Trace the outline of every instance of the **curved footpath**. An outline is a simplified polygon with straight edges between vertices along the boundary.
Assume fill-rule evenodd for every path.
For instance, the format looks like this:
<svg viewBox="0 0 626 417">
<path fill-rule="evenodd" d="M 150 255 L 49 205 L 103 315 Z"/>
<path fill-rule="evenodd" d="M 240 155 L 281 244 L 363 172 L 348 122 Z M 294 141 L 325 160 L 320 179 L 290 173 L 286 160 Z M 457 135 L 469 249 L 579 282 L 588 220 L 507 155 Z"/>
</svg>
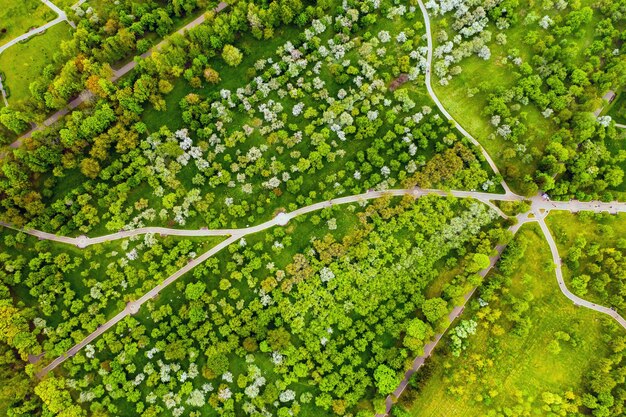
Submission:
<svg viewBox="0 0 626 417">
<path fill-rule="evenodd" d="M 514 234 L 526 223 L 537 222 L 546 238 L 550 247 L 555 268 L 558 285 L 562 293 L 576 305 L 585 307 L 608 315 L 615 319 L 626 330 L 626 320 L 614 310 L 585 300 L 571 293 L 564 282 L 562 271 L 562 262 L 555 242 L 545 221 L 545 217 L 549 214 L 549 210 L 538 209 L 517 215 L 518 223 L 510 227 L 509 231 Z M 411 366 L 406 372 L 402 380 L 393 393 L 387 396 L 385 403 L 385 413 L 378 413 L 375 417 L 384 417 L 389 415 L 393 406 L 408 385 L 411 378 L 424 364 L 426 359 L 431 355 L 435 348 L 451 325 L 463 312 L 466 304 L 473 295 L 477 288 L 477 286 L 464 295 L 464 302 L 459 306 L 455 306 L 448 316 L 450 324 L 443 333 L 436 334 L 433 340 L 424 346 L 424 354 L 415 358 Z M 498 245 L 496 249 L 497 255 L 490 258 L 490 265 L 479 274 L 484 277 L 496 264 L 505 249 L 505 245 Z"/>
<path fill-rule="evenodd" d="M 576 201 L 560 202 L 550 202 L 537 195 L 532 200 L 532 206 L 530 210 L 517 216 L 518 223 L 509 229 L 514 234 L 526 223 L 534 221 L 538 222 L 549 244 L 551 250 L 559 287 L 563 294 L 577 305 L 583 306 L 605 314 L 609 315 L 619 322 L 622 327 L 626 328 L 626 320 L 612 309 L 583 300 L 570 292 L 563 280 L 561 261 L 556 244 L 545 222 L 545 218 L 551 210 L 563 210 L 574 212 L 585 210 L 615 214 L 624 211 L 626 204 L 622 203 L 580 202 Z M 418 0 L 425 22 L 428 46 L 426 77 L 426 87 L 431 97 L 443 114 L 450 120 L 454 122 L 458 130 L 462 133 L 476 146 L 480 148 L 483 155 L 495 173 L 499 175 L 499 170 L 486 150 L 446 111 L 434 92 L 431 85 L 431 71 L 433 44 L 429 16 L 422 0 Z M 426 358 L 430 355 L 443 336 L 443 333 L 436 335 L 433 341 L 424 347 L 424 354 L 415 358 L 410 369 L 406 371 L 403 379 L 395 391 L 386 398 L 384 414 L 377 414 L 376 417 L 383 417 L 389 414 L 394 404 L 408 384 L 411 377 L 423 365 Z M 461 315 L 467 302 L 471 297 L 477 288 L 474 288 L 464 296 L 463 304 L 454 308 L 448 317 L 451 323 Z M 498 255 L 491 258 L 490 266 L 481 272 L 483 278 L 495 264 L 504 249 L 503 245 L 496 247 Z M 505 196 L 515 196 L 503 179 L 501 184 L 506 192 Z M 626 125 L 616 124 L 617 128 L 626 128 Z"/>
<path fill-rule="evenodd" d="M 270 220 L 254 226 L 236 229 L 180 229 L 160 227 L 145 227 L 121 231 L 92 238 L 86 236 L 72 237 L 62 236 L 33 229 L 21 229 L 4 222 L 0 222 L 0 226 L 18 230 L 39 238 L 72 245 L 83 248 L 88 246 L 150 233 L 163 235 L 197 237 L 210 236 L 226 236 L 233 235 L 242 236 L 261 231 L 273 226 L 278 225 L 300 215 L 335 205 L 359 202 L 379 198 L 385 196 L 396 196 L 411 195 L 416 197 L 430 194 L 442 196 L 452 196 L 458 198 L 469 198 L 478 200 L 492 208 L 502 218 L 508 217 L 491 201 L 521 201 L 530 200 L 533 210 L 542 210 L 546 212 L 557 210 L 573 212 L 590 211 L 599 213 L 603 212 L 614 214 L 621 212 L 626 212 L 626 203 L 614 202 L 582 202 L 574 200 L 565 202 L 543 200 L 539 195 L 530 199 L 510 192 L 506 194 L 499 194 L 470 191 L 426 189 L 416 188 L 407 189 L 393 189 L 368 192 L 324 201 L 300 208 L 292 212 L 284 213 Z"/>
<path fill-rule="evenodd" d="M 13 39 L 0 47 L 0 54 L 10 47 L 37 34 L 38 34 L 59 23 L 63 21 L 66 21 L 75 28 L 75 26 L 72 21 L 71 23 L 68 19 L 65 12 L 48 0 L 41 0 L 44 4 L 54 11 L 58 16 L 53 20 L 41 26 L 23 34 Z"/>
<path fill-rule="evenodd" d="M 576 305 L 585 307 L 608 315 L 618 321 L 622 327 L 626 328 L 626 320 L 618 313 L 614 310 L 610 308 L 590 302 L 579 297 L 572 293 L 567 287 L 563 279 L 562 266 L 562 261 L 560 257 L 556 243 L 543 217 L 537 220 L 546 239 L 549 245 L 551 252 L 555 269 L 558 284 L 562 293 Z"/>
<path fill-rule="evenodd" d="M 480 149 L 483 156 L 490 166 L 494 173 L 501 175 L 497 166 L 483 146 L 452 117 L 444 107 L 436 95 L 432 87 L 431 80 L 432 57 L 433 51 L 433 44 L 431 28 L 429 16 L 426 8 L 421 0 L 418 0 L 419 5 L 424 18 L 426 32 L 428 53 L 427 51 L 427 64 L 425 76 L 425 83 L 429 94 L 439 109 L 449 121 L 452 121 L 460 132 L 471 141 L 471 143 Z M 508 194 L 511 190 L 503 179 L 500 184 Z"/>
<path fill-rule="evenodd" d="M 415 358 L 411 366 L 406 372 L 401 382 L 392 394 L 388 395 L 385 402 L 386 410 L 385 414 L 376 414 L 376 417 L 384 417 L 389 414 L 397 398 L 399 398 L 409 384 L 411 377 L 424 365 L 425 361 L 432 353 L 446 332 L 436 334 L 433 340 L 424 346 L 424 354 Z M 448 318 L 450 323 L 449 328 L 454 321 L 463 313 L 466 304 L 473 295 L 477 288 L 476 286 L 464 295 L 464 302 L 459 306 L 455 306 L 453 310 L 449 313 Z M 484 278 L 489 271 L 493 268 L 499 259 L 505 247 L 504 245 L 498 245 L 496 248 L 497 255 L 490 257 L 490 265 L 478 273 Z M 513 231 L 514 226 L 508 229 Z"/>
<path fill-rule="evenodd" d="M 92 341 L 125 318 L 138 312 L 140 307 L 147 301 L 157 296 L 161 290 L 195 267 L 240 238 L 239 236 L 233 236 L 216 245 L 206 252 L 192 260 L 183 267 L 141 297 L 137 301 L 129 302 L 125 309 L 102 325 L 65 353 L 54 360 L 40 371 L 36 374 L 39 378 L 43 378 L 47 373 L 74 355 Z"/>
<path fill-rule="evenodd" d="M 0 226 L 18 230 L 39 238 L 72 245 L 83 248 L 88 246 L 150 233 L 164 235 L 193 237 L 214 236 L 227 236 L 231 235 L 242 236 L 264 230 L 287 221 L 292 218 L 338 204 L 345 204 L 375 199 L 385 196 L 396 196 L 411 195 L 415 197 L 428 194 L 433 194 L 443 196 L 452 196 L 460 198 L 473 198 L 486 204 L 504 218 L 508 217 L 490 200 L 514 201 L 523 200 L 523 197 L 512 194 L 507 195 L 453 190 L 449 191 L 430 189 L 410 188 L 412 189 L 394 189 L 378 191 L 372 191 L 360 194 L 333 199 L 312 204 L 288 213 L 283 213 L 272 219 L 254 226 L 236 229 L 180 229 L 160 227 L 145 227 L 121 231 L 106 235 L 91 238 L 86 236 L 68 237 L 32 229 L 23 229 L 17 228 L 5 222 L 0 222 Z"/>
</svg>

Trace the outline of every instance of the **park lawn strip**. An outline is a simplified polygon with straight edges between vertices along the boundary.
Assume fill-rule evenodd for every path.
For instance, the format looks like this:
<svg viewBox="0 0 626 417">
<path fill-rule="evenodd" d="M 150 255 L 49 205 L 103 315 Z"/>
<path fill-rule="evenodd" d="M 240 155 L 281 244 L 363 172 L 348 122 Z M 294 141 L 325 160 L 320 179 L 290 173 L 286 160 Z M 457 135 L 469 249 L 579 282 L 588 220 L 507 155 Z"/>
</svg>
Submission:
<svg viewBox="0 0 626 417">
<path fill-rule="evenodd" d="M 64 10 L 68 9 L 73 5 L 79 1 L 77 0 L 54 0 L 54 4 L 58 6 L 60 9 Z"/>
<path fill-rule="evenodd" d="M 39 0 L 0 0 L 0 46 L 25 33 L 30 29 L 42 26 L 47 22 L 52 20 L 56 17 L 56 13 Z"/>
<path fill-rule="evenodd" d="M 505 328 L 502 336 L 495 336 L 488 331 L 479 320 L 477 333 L 468 339 L 469 347 L 456 358 L 451 355 L 447 336 L 430 358 L 430 375 L 410 408 L 411 415 L 415 417 L 474 417 L 521 404 L 528 411 L 540 409 L 542 393 L 546 392 L 561 395 L 570 390 L 578 392 L 583 383 L 582 376 L 590 365 L 590 360 L 607 354 L 607 347 L 602 337 L 603 332 L 602 315 L 586 309 L 575 307 L 559 290 L 554 274 L 549 248 L 537 224 L 528 224 L 521 229 L 515 239 L 527 239 L 527 248 L 525 254 L 515 266 L 508 291 L 517 298 L 529 293 L 533 298 L 530 302 L 531 335 L 520 337 L 514 335 Z M 568 332 L 577 342 L 577 347 L 568 342 L 560 342 L 561 353 L 555 354 L 546 351 L 546 347 L 553 339 L 556 331 Z M 476 320 L 477 301 L 461 315 L 461 320 Z M 501 309 L 503 318 L 511 313 L 510 308 L 497 301 L 489 307 Z M 487 282 L 497 272 L 493 271 L 488 275 Z"/>
<path fill-rule="evenodd" d="M 586 212 L 574 213 L 558 211 L 551 213 L 547 219 L 548 225 L 553 234 L 559 250 L 560 255 L 563 260 L 563 270 L 565 282 L 572 292 L 589 301 L 610 307 L 615 306 L 612 302 L 607 300 L 591 288 L 595 277 L 594 273 L 588 286 L 588 292 L 584 294 L 578 293 L 572 283 L 573 278 L 582 274 L 589 274 L 585 268 L 590 260 L 584 257 L 590 251 L 593 245 L 597 245 L 601 248 L 619 248 L 623 250 L 624 240 L 626 233 L 626 213 L 621 213 L 614 215 L 603 213 L 599 214 Z M 583 256 L 577 265 L 566 259 L 577 238 L 584 238 L 587 242 L 585 248 L 582 249 Z M 626 314 L 624 307 L 617 306 L 617 311 L 622 315 Z M 624 297 L 609 290 L 610 295 L 623 298 Z M 615 281 L 619 277 L 610 276 Z M 600 274 L 605 271 L 601 269 Z"/>
<path fill-rule="evenodd" d="M 603 112 L 607 115 L 611 116 L 613 120 L 617 123 L 626 124 L 626 93 L 623 91 L 617 93 L 617 97 L 615 99 Z"/>
<path fill-rule="evenodd" d="M 56 58 L 62 42 L 71 39 L 72 35 L 71 27 L 65 22 L 60 22 L 39 35 L 34 36 L 24 43 L 16 44 L 0 55 L 0 69 L 5 75 L 4 85 L 9 88 L 10 94 L 8 98 L 9 104 L 27 99 L 31 95 L 29 88 L 30 83 L 37 80 L 43 70 L 49 65 L 60 65 Z"/>
</svg>

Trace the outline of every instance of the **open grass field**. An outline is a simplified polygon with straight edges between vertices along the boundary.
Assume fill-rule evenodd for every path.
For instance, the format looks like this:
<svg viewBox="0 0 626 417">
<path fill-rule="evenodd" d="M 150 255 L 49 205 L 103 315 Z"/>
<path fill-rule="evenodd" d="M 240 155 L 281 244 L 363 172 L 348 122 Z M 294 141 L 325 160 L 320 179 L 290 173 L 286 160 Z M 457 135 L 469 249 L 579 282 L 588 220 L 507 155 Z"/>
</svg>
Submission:
<svg viewBox="0 0 626 417">
<path fill-rule="evenodd" d="M 457 358 L 450 355 L 444 341 L 432 355 L 433 372 L 411 408 L 411 415 L 417 417 L 473 417 L 487 415 L 509 415 L 500 413 L 516 404 L 521 404 L 531 412 L 523 415 L 545 415 L 541 409 L 541 396 L 545 391 L 560 395 L 569 390 L 576 392 L 582 383 L 581 377 L 593 359 L 599 358 L 608 350 L 602 339 L 602 319 L 599 313 L 575 307 L 560 291 L 553 275 L 549 248 L 536 225 L 527 225 L 518 233 L 529 242 L 525 255 L 516 267 L 509 287 L 506 291 L 518 297 L 527 296 L 532 326 L 528 337 L 518 337 L 505 329 L 502 335 L 495 337 L 479 323 L 476 335 L 470 336 L 468 349 Z M 556 331 L 568 332 L 576 342 L 576 346 L 569 342 L 561 342 L 561 352 L 557 354 L 547 352 L 546 347 L 554 338 Z M 506 305 L 500 305 L 499 300 L 490 304 L 491 309 L 502 309 L 502 317 L 511 313 Z M 475 313 L 468 309 L 460 319 L 472 319 Z M 451 388 L 460 393 L 454 395 L 450 393 Z"/>
<path fill-rule="evenodd" d="M 64 9 L 71 7 L 74 4 L 79 0 L 56 0 L 55 3 L 59 8 Z"/>
<path fill-rule="evenodd" d="M 56 14 L 42 2 L 38 0 L 0 0 L 0 46 L 25 33 L 31 28 L 38 27 L 55 18 Z"/>
<path fill-rule="evenodd" d="M 9 103 L 22 101 L 30 96 L 29 86 L 41 73 L 47 65 L 55 65 L 55 55 L 60 48 L 61 42 L 71 39 L 71 27 L 65 22 L 61 22 L 40 35 L 34 36 L 24 43 L 20 43 L 13 46 L 0 56 L 0 71 L 4 72 L 6 79 L 4 84 L 10 91 Z"/>
<path fill-rule="evenodd" d="M 565 259 L 577 238 L 584 238 L 587 244 L 583 250 L 583 254 L 591 253 L 595 245 L 601 248 L 615 248 L 620 246 L 619 241 L 626 237 L 626 215 L 622 213 L 617 215 L 584 213 L 576 214 L 565 212 L 552 212 L 548 218 L 548 224 L 551 229 L 557 243 L 561 257 Z M 582 269 L 592 260 L 582 257 L 578 267 L 564 261 L 564 277 L 568 285 L 576 293 L 572 286 L 573 277 L 589 272 Z M 588 293 L 582 295 L 585 299 L 607 305 L 612 303 L 607 301 L 591 288 Z M 588 286 L 593 286 L 594 275 Z M 619 309 L 621 314 L 626 314 L 623 308 Z M 610 294 L 618 297 L 618 294 Z"/>
</svg>

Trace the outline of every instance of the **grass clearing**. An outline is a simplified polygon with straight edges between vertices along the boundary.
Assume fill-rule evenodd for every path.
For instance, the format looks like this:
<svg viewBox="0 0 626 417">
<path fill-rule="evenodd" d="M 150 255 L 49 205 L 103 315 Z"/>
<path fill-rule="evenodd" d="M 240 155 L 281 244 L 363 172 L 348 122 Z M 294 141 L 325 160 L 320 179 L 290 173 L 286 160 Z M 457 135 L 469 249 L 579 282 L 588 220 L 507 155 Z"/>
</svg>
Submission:
<svg viewBox="0 0 626 417">
<path fill-rule="evenodd" d="M 468 349 L 456 357 L 450 356 L 447 336 L 432 357 L 432 374 L 418 394 L 410 410 L 413 417 L 472 417 L 504 412 L 514 406 L 521 406 L 533 414 L 530 410 L 540 410 L 542 405 L 541 396 L 545 391 L 560 395 L 569 390 L 576 392 L 583 382 L 582 377 L 592 359 L 598 358 L 607 352 L 607 346 L 602 340 L 602 316 L 590 310 L 575 307 L 559 290 L 553 271 L 549 248 L 538 227 L 533 224 L 522 228 L 516 238 L 528 239 L 526 253 L 517 264 L 506 293 L 519 297 L 533 298 L 529 303 L 529 317 L 532 323 L 530 335 L 523 337 L 516 336 L 505 328 L 501 336 L 496 337 L 480 322 L 476 335 L 470 336 Z M 556 331 L 568 332 L 576 342 L 560 342 L 561 352 L 557 354 L 547 352 L 546 347 L 554 338 Z M 502 317 L 512 314 L 510 307 L 497 300 L 488 307 L 502 310 Z M 476 310 L 468 308 L 460 318 L 468 320 L 475 317 Z"/>
<path fill-rule="evenodd" d="M 16 44 L 0 56 L 0 69 L 5 75 L 4 85 L 10 90 L 9 103 L 22 101 L 30 97 L 29 85 L 38 78 L 47 65 L 55 65 L 56 60 L 55 56 L 60 48 L 61 42 L 71 39 L 71 28 L 65 21 L 55 25 L 42 34 L 34 36 L 24 43 Z"/>
<path fill-rule="evenodd" d="M 626 124 L 626 95 L 623 91 L 618 93 L 617 97 L 615 99 L 608 107 L 606 114 L 610 116 L 614 119 L 616 123 Z"/>
<path fill-rule="evenodd" d="M 39 0 L 0 0 L 0 46 L 25 33 L 30 29 L 44 25 L 45 23 L 54 19 L 57 15 L 52 10 Z"/>
</svg>

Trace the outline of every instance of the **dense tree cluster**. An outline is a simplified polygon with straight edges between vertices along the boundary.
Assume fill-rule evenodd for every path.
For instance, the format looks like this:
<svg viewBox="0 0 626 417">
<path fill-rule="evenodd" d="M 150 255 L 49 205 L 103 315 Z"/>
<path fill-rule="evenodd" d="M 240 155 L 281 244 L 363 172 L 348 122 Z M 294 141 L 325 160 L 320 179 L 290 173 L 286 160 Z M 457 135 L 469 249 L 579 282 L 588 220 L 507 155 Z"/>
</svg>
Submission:
<svg viewBox="0 0 626 417">
<path fill-rule="evenodd" d="M 502 333 L 525 338 L 532 330 L 532 294 L 510 292 L 512 277 L 528 246 L 517 239 L 505 250 L 496 272 L 484 283 L 478 272 L 489 266 L 494 244 L 505 244 L 509 237 L 493 211 L 481 203 L 430 196 L 417 199 L 406 196 L 325 209 L 239 241 L 208 260 L 91 343 L 40 382 L 31 378 L 39 365 L 26 365 L 30 355 L 58 356 L 119 311 L 208 248 L 213 241 L 161 238 L 150 234 L 78 250 L 34 239 L 21 232 L 3 231 L 0 258 L 0 380 L 14 383 L 14 397 L 0 389 L 0 402 L 10 403 L 8 416 L 68 417 L 121 415 L 198 417 L 211 411 L 223 416 L 371 415 L 384 409 L 384 397 L 394 390 L 408 366 L 435 334 L 449 328 L 449 310 L 480 284 L 471 317 L 455 326 L 445 339 L 451 356 L 463 356 L 478 329 L 489 331 L 490 351 L 471 358 L 463 368 L 447 370 L 452 395 L 467 395 L 463 381 L 476 381 L 494 362 Z M 55 127 L 39 132 L 0 161 L 0 221 L 66 235 L 97 234 L 154 225 L 220 228 L 247 226 L 316 202 L 375 189 L 434 187 L 494 191 L 500 178 L 489 174 L 479 153 L 440 114 L 421 89 L 427 64 L 423 19 L 416 4 L 388 0 L 235 2 L 221 13 L 208 12 L 206 23 L 172 37 L 123 80 L 111 82 L 111 65 L 148 49 L 152 33 L 167 35 L 178 19 L 215 5 L 202 0 L 151 2 L 123 0 L 95 9 L 85 3 L 74 15 L 80 22 L 73 40 L 62 47 L 63 68 L 50 68 L 31 86 L 33 100 L 0 112 L 0 123 L 19 133 L 37 113 L 63 107 L 80 92 L 90 98 L 90 106 L 72 111 Z M 476 91 L 489 95 L 485 114 L 506 146 L 503 160 L 537 161 L 539 172 L 521 181 L 528 195 L 542 189 L 558 196 L 612 198 L 608 190 L 621 184 L 623 173 L 615 164 L 625 157 L 609 153 L 607 143 L 618 138 L 612 121 L 591 116 L 599 93 L 624 82 L 622 2 L 598 2 L 592 9 L 575 2 L 544 1 L 560 11 L 518 21 L 519 1 L 432 0 L 426 5 L 435 15 L 451 20 L 449 30 L 438 33 L 434 70 L 443 86 L 462 70 L 463 60 L 472 55 L 491 60 L 492 30 L 499 45 L 506 44 L 506 29 L 521 24 L 530 29 L 523 39 L 531 54 L 512 49 L 502 63 L 517 75 L 513 87 L 489 90 L 481 84 Z M 583 409 L 599 416 L 621 414 L 621 339 L 615 339 L 613 356 L 590 374 L 587 395 L 545 392 L 542 398 L 519 402 L 506 415 L 525 415 L 531 403 L 549 414 L 574 415 Z M 623 241 L 616 248 L 600 247 L 579 238 L 567 254 L 568 266 L 578 270 L 572 285 L 580 295 L 588 291 L 621 309 L 624 263 Z M 525 107 L 534 105 L 556 132 L 544 149 L 530 149 Z M 250 57 L 250 44 L 240 41 L 246 35 L 260 48 L 286 26 L 298 33 L 250 64 L 240 79 L 229 75 Z M 168 125 L 166 96 L 182 85 L 191 93 L 178 95 L 182 129 Z M 580 342 L 576 332 L 557 331 L 545 350 L 553 355 Z M 576 32 L 600 15 L 595 41 L 577 52 Z M 149 128 L 143 111 L 148 107 L 164 115 L 160 129 Z M 502 203 L 502 210 L 513 214 L 528 210 L 526 203 Z M 476 390 L 477 401 L 492 402 L 491 386 Z M 419 390 L 430 371 L 429 366 L 410 383 Z M 590 59 L 582 66 L 567 57 L 578 52 Z M 516 178 L 515 166 L 509 164 L 504 176 Z M 444 269 L 455 271 L 431 287 Z"/>
<path fill-rule="evenodd" d="M 65 364 L 66 376 L 64 383 L 84 407 L 116 414 L 130 409 L 142 415 L 159 415 L 166 410 L 173 415 L 196 415 L 208 406 L 227 416 L 267 414 L 298 415 L 303 408 L 341 415 L 355 412 L 364 406 L 363 400 L 373 401 L 372 390 L 378 391 L 376 404 L 396 386 L 402 372 L 438 328 L 446 327 L 449 304 L 481 280 L 476 274 L 476 259 L 490 253 L 494 244 L 507 237 L 499 227 L 492 228 L 495 213 L 482 204 L 436 197 L 410 198 L 399 200 L 380 199 L 359 210 L 356 205 L 347 208 L 360 221 L 345 234 L 336 232 L 337 216 L 346 207 L 323 210 L 285 229 L 276 228 L 259 236 L 249 236 L 228 248 L 228 253 L 210 260 L 195 269 L 189 279 L 176 285 L 185 300 L 175 308 L 166 296 L 148 304 L 146 313 L 127 319 Z M 422 293 L 438 273 L 438 267 L 444 260 L 447 266 L 459 265 L 460 272 L 441 297 L 426 299 Z M 298 239 L 299 228 L 314 226 L 318 231 L 310 238 Z"/>
<path fill-rule="evenodd" d="M 149 234 L 133 240 L 125 240 L 120 243 L 100 244 L 80 252 L 71 251 L 47 241 L 38 241 L 21 233 L 2 233 L 4 250 L 1 254 L 0 285 L 2 322 L 4 327 L 0 335 L 0 340 L 15 350 L 25 361 L 29 354 L 37 355 L 45 351 L 47 360 L 60 355 L 108 319 L 112 311 L 123 309 L 126 302 L 140 296 L 197 255 L 197 251 L 203 248 L 187 240 L 161 239 Z M 22 300 L 16 300 L 13 294 L 19 294 Z"/>
</svg>

